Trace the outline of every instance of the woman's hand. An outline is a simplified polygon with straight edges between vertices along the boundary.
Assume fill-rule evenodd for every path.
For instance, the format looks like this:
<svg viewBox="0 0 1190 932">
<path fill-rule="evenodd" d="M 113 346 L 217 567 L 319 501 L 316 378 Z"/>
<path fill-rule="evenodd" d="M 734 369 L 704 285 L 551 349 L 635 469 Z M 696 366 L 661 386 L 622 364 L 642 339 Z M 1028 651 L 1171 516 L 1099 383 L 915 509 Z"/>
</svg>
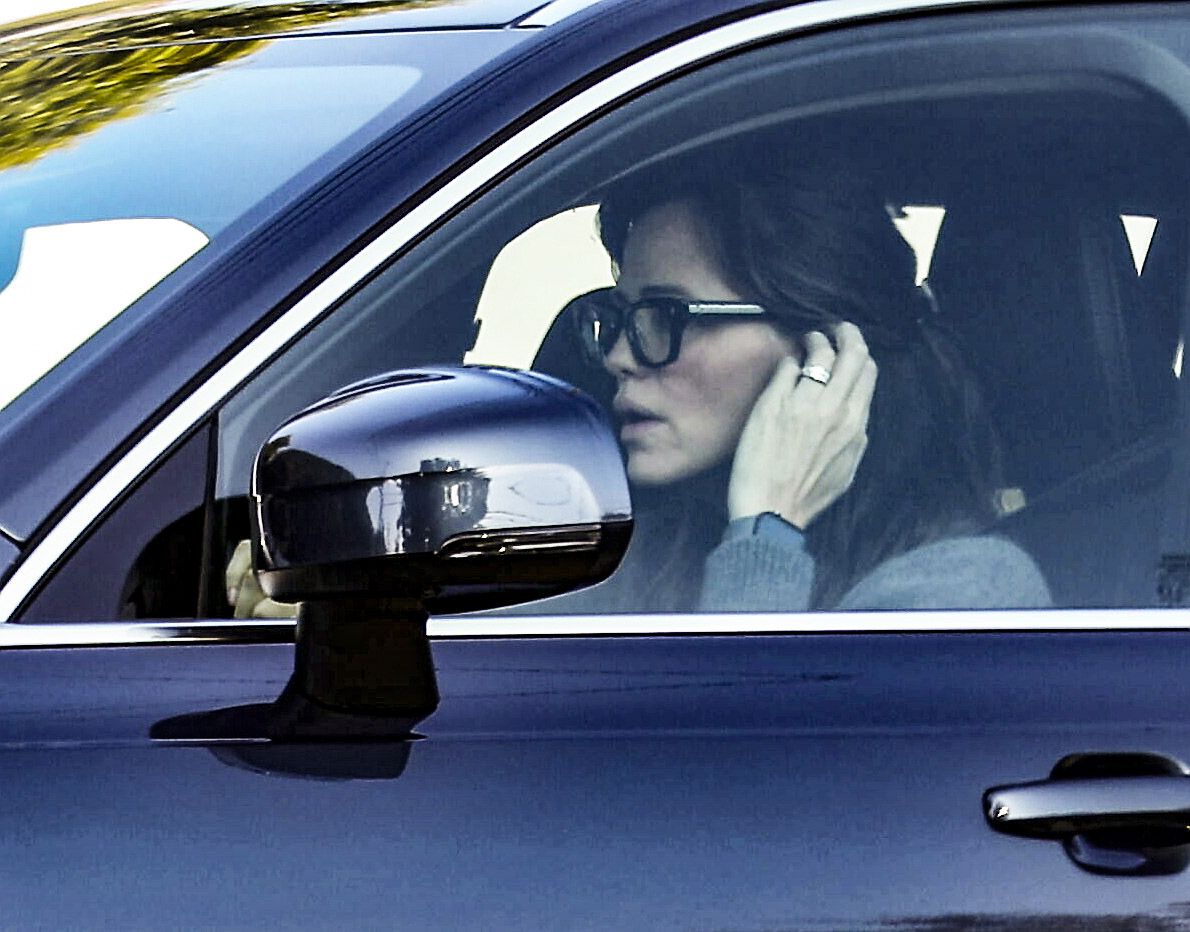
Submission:
<svg viewBox="0 0 1190 932">
<path fill-rule="evenodd" d="M 249 618 L 290 618 L 296 616 L 296 605 L 278 602 L 268 598 L 262 591 L 252 566 L 250 541 L 242 540 L 237 545 L 225 572 L 225 580 L 228 602 L 234 609 L 234 617 L 238 619 Z"/>
<path fill-rule="evenodd" d="M 801 366 L 793 359 L 784 360 L 758 398 L 746 422 L 735 453 L 728 493 L 729 516 L 733 519 L 772 511 L 803 530 L 850 487 L 867 444 L 867 424 L 878 371 L 859 329 L 851 323 L 841 323 L 834 332 L 837 352 L 823 333 L 813 332 L 805 335 L 806 358 Z M 817 366 L 831 373 L 826 386 L 802 375 L 807 369 Z"/>
</svg>

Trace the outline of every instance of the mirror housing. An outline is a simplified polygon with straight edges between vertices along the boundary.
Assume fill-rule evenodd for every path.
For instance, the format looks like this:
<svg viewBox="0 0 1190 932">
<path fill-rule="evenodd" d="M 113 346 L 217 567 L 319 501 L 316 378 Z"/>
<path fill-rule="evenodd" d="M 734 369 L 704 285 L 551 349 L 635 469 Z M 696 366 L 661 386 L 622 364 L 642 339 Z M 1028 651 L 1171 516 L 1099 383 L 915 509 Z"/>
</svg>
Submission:
<svg viewBox="0 0 1190 932">
<path fill-rule="evenodd" d="M 470 611 L 527 601 L 603 581 L 616 568 L 632 532 L 631 505 L 620 452 L 606 413 L 589 397 L 561 381 L 535 373 L 484 367 L 442 367 L 394 372 L 348 386 L 290 419 L 275 432 L 257 456 L 251 490 L 254 560 L 263 591 L 277 601 L 300 602 L 356 597 L 410 599 L 432 612 Z"/>
<path fill-rule="evenodd" d="M 291 418 L 276 431 L 257 456 L 251 490 L 254 564 L 263 589 L 273 599 L 298 603 L 294 674 L 275 702 L 184 714 L 154 724 L 154 740 L 252 746 L 221 755 L 260 772 L 338 778 L 396 777 L 407 757 L 412 728 L 438 707 L 436 677 L 425 625 L 429 613 L 491 608 L 551 595 L 602 581 L 614 571 L 627 547 L 633 525 L 627 481 L 615 435 L 606 413 L 591 398 L 559 380 L 534 373 L 487 367 L 434 367 L 390 373 L 345 388 Z M 338 741 L 345 750 L 329 764 L 323 749 Z"/>
</svg>

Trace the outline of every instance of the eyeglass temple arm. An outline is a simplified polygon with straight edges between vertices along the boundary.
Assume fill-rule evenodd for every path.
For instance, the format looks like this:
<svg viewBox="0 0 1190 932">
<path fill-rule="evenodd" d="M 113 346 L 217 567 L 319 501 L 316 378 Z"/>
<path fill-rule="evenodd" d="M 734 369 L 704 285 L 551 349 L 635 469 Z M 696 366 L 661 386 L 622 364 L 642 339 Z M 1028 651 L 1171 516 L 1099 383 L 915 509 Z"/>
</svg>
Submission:
<svg viewBox="0 0 1190 932">
<path fill-rule="evenodd" d="M 723 302 L 693 302 L 687 305 L 689 313 L 696 315 L 716 314 L 733 315 L 755 315 L 767 313 L 764 308 L 756 304 Z"/>
</svg>

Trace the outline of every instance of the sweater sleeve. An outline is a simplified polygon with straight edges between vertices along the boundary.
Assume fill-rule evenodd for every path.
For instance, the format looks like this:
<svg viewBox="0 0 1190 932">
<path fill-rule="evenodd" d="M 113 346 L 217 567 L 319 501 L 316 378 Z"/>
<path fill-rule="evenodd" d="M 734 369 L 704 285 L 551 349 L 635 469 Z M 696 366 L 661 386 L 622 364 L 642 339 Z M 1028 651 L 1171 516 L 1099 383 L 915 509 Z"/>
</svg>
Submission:
<svg viewBox="0 0 1190 932">
<path fill-rule="evenodd" d="M 707 556 L 698 608 L 705 612 L 794 612 L 807 610 L 814 579 L 814 560 L 806 549 L 804 535 L 791 525 L 784 525 L 788 529 L 756 534 L 741 533 L 741 525 L 732 522 L 722 542 Z"/>
<path fill-rule="evenodd" d="M 1052 604 L 1045 578 L 1030 557 L 1013 542 L 991 536 L 947 538 L 906 552 L 880 565 L 844 595 L 835 610 L 1041 608 Z M 816 563 L 805 547 L 805 539 L 795 528 L 793 533 L 743 536 L 730 531 L 707 558 L 698 609 L 708 612 L 798 612 L 808 610 Z"/>
<path fill-rule="evenodd" d="M 840 610 L 920 609 L 982 609 L 1043 608 L 1052 605 L 1050 592 L 1041 571 L 1025 551 L 1009 540 L 992 536 L 950 538 L 931 543 L 886 561 L 845 594 L 836 608 Z"/>
</svg>

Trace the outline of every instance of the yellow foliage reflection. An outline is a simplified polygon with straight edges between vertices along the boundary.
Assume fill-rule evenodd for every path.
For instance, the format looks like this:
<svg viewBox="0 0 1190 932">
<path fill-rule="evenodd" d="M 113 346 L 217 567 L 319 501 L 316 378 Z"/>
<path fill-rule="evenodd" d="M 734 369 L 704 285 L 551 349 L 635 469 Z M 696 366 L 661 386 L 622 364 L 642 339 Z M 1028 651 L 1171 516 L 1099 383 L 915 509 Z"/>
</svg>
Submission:
<svg viewBox="0 0 1190 932">
<path fill-rule="evenodd" d="M 378 0 L 354 3 L 301 3 L 221 6 L 200 10 L 142 14 L 70 25 L 50 31 L 24 32 L 0 41 L 0 169 L 28 163 L 112 121 L 141 112 L 170 87 L 221 64 L 247 56 L 267 43 L 266 38 L 347 18 L 395 10 L 438 5 L 434 0 Z"/>
</svg>

